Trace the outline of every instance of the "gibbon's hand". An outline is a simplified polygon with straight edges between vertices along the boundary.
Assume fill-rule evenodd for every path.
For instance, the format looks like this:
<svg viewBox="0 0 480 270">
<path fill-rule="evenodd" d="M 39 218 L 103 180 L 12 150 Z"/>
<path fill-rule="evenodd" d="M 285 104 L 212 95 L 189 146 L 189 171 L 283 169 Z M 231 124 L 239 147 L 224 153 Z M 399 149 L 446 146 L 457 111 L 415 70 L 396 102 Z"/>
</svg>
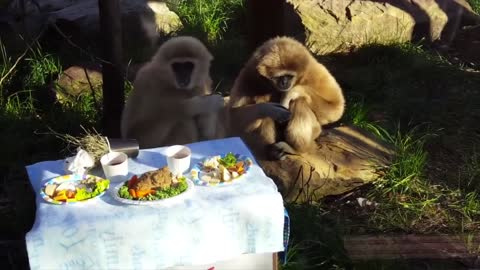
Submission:
<svg viewBox="0 0 480 270">
<path fill-rule="evenodd" d="M 261 114 L 265 116 L 265 117 L 269 117 L 276 121 L 280 123 L 283 123 L 289 121 L 291 116 L 291 112 L 280 104 L 276 103 L 262 103 L 258 105 L 262 105 L 261 110 Z"/>
<path fill-rule="evenodd" d="M 298 153 L 289 145 L 289 144 L 284 141 L 283 141 L 278 142 L 273 144 L 267 145 L 266 149 L 267 153 L 267 158 L 271 160 L 284 160 L 287 154 L 288 155 L 294 155 Z"/>
</svg>

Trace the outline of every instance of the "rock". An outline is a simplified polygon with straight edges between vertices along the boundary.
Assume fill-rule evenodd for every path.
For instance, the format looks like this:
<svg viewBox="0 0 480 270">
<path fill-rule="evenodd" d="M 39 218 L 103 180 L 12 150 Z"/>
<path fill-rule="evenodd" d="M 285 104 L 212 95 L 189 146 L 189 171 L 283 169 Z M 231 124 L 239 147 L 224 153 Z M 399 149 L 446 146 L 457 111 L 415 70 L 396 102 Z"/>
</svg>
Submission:
<svg viewBox="0 0 480 270">
<path fill-rule="evenodd" d="M 157 32 L 167 34 L 172 33 L 178 30 L 183 26 L 178 15 L 170 10 L 167 5 L 163 2 L 157 2 L 151 1 L 147 3 L 150 8 L 153 12 L 155 16 L 155 23 Z"/>
<path fill-rule="evenodd" d="M 465 62 L 473 64 L 478 67 L 480 64 L 480 50 L 479 52 L 480 44 L 480 24 L 470 27 L 466 27 L 460 30 L 458 34 L 458 38 L 453 41 L 453 47 L 459 58 Z"/>
<path fill-rule="evenodd" d="M 59 76 L 56 83 L 56 96 L 59 101 L 71 100 L 82 95 L 89 95 L 95 92 L 95 97 L 101 97 L 102 93 L 102 83 L 103 83 L 101 70 L 99 67 L 89 66 L 72 66 L 63 71 Z"/>
<path fill-rule="evenodd" d="M 473 13 L 466 0 L 420 0 L 402 1 L 398 0 L 386 1 L 376 1 L 354 0 L 349 1 L 327 0 L 314 0 L 310 1 L 294 0 L 287 0 L 296 10 L 302 21 L 307 33 L 306 42 L 314 52 L 321 54 L 344 51 L 367 44 L 375 43 L 386 44 L 393 42 L 403 42 L 413 40 L 418 40 L 424 37 L 428 40 L 435 41 L 441 38 L 450 42 L 453 35 L 460 25 L 474 21 L 478 21 L 479 17 Z"/>
<path fill-rule="evenodd" d="M 64 19 L 68 21 L 74 21 L 83 26 L 86 31 L 97 31 L 99 19 L 98 2 L 97 0 L 49 0 L 35 1 L 13 0 L 9 5 L 9 13 L 18 15 L 23 14 L 28 15 L 40 13 L 47 15 L 51 20 Z M 129 15 L 136 14 L 146 20 L 153 22 L 158 33 L 170 33 L 177 30 L 181 25 L 180 19 L 174 12 L 170 11 L 165 2 L 158 1 L 138 0 L 120 0 L 121 10 L 122 17 Z M 23 11 L 20 2 L 25 2 L 25 7 Z"/>
<path fill-rule="evenodd" d="M 122 31 L 122 37 L 124 45 L 124 49 L 130 52 L 130 57 L 136 53 L 147 54 L 160 36 L 169 34 L 179 29 L 182 25 L 179 18 L 174 12 L 170 11 L 165 2 L 142 0 L 120 0 L 121 9 Z M 94 40 L 99 39 L 99 19 L 98 0 L 57 0 L 25 1 L 25 9 L 22 13 L 20 2 L 25 0 L 13 0 L 9 7 L 9 12 L 12 14 L 24 14 L 24 20 L 30 22 L 32 18 L 38 18 L 33 25 L 39 26 L 51 22 L 64 21 L 75 24 L 81 30 L 80 34 Z"/>
<path fill-rule="evenodd" d="M 286 159 L 279 161 L 272 161 L 257 159 L 266 174 L 274 180 L 286 201 L 293 202 L 315 201 L 328 195 L 338 195 L 375 180 L 382 174 L 380 168 L 385 168 L 391 160 L 394 153 L 391 147 L 380 141 L 370 134 L 357 128 L 348 126 L 343 126 L 327 130 L 317 139 L 317 148 L 315 153 L 304 155 L 289 155 Z"/>
</svg>

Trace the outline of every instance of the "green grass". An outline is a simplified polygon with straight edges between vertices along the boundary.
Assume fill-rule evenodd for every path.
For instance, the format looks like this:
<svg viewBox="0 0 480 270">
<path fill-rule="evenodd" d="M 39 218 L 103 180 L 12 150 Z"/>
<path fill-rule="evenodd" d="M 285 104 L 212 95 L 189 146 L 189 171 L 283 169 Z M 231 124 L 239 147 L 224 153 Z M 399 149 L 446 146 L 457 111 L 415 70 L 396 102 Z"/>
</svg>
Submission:
<svg viewBox="0 0 480 270">
<path fill-rule="evenodd" d="M 37 45 L 31 49 L 30 57 L 26 58 L 30 70 L 29 75 L 26 79 L 25 83 L 26 83 L 25 87 L 29 87 L 30 88 L 43 86 L 54 79 L 54 76 L 57 76 L 61 71 L 62 67 L 61 67 L 59 59 L 56 57 L 43 51 L 39 44 L 35 44 Z"/>
<path fill-rule="evenodd" d="M 312 204 L 297 205 L 290 203 L 287 207 L 291 222 L 291 236 L 289 248 L 287 255 L 287 263 L 281 267 L 285 270 L 330 269 L 346 269 L 351 263 L 346 255 L 343 245 L 343 240 L 340 236 L 343 234 L 342 227 L 334 215 L 323 209 L 320 205 Z"/>
<path fill-rule="evenodd" d="M 480 14 L 480 0 L 467 0 L 468 4 L 469 3 L 475 13 Z"/>
<path fill-rule="evenodd" d="M 16 70 L 12 70 L 14 63 L 11 58 L 8 54 L 4 45 L 2 41 L 0 39 L 0 55 L 1 59 L 0 64 L 0 91 L 3 91 L 4 87 L 9 84 L 11 77 L 15 74 L 11 74 Z"/>
<path fill-rule="evenodd" d="M 184 33 L 193 33 L 198 36 L 203 40 L 211 44 L 215 44 L 221 41 L 227 31 L 229 25 L 238 10 L 242 10 L 244 3 L 242 0 L 213 0 L 209 1 L 197 0 L 177 0 L 171 7 L 179 16 L 184 27 L 182 31 Z"/>
</svg>

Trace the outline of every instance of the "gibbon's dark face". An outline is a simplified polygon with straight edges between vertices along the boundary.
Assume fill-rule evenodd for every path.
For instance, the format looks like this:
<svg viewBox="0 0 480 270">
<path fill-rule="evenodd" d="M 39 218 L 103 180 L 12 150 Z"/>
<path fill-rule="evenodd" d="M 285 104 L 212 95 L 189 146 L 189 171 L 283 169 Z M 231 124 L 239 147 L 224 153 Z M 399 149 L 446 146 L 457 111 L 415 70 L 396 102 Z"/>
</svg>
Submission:
<svg viewBox="0 0 480 270">
<path fill-rule="evenodd" d="M 193 71 L 195 67 L 194 63 L 190 61 L 185 61 L 181 62 L 174 62 L 171 64 L 173 72 L 175 76 L 175 80 L 178 87 L 179 88 L 184 89 L 188 89 L 190 85 L 191 84 Z"/>
<path fill-rule="evenodd" d="M 275 85 L 278 90 L 284 92 L 289 91 L 292 86 L 292 84 L 294 76 L 290 74 L 286 74 L 278 76 L 271 78 Z"/>
</svg>

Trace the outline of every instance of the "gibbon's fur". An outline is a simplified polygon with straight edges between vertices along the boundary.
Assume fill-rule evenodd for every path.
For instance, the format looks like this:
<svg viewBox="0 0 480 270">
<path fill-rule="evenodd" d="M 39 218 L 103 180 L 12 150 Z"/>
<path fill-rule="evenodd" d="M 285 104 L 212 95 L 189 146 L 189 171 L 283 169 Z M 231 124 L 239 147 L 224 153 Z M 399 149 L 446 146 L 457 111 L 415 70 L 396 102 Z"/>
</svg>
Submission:
<svg viewBox="0 0 480 270">
<path fill-rule="evenodd" d="M 198 40 L 192 37 L 173 37 L 161 45 L 152 59 L 139 70 L 133 83 L 134 88 L 126 103 L 122 116 L 121 129 L 122 137 L 137 139 L 141 148 L 147 148 L 178 144 L 185 144 L 198 141 L 222 137 L 222 127 L 218 126 L 218 113 L 224 106 L 222 97 L 218 95 L 210 95 L 212 82 L 209 73 L 210 63 L 213 58 L 207 48 Z"/>
<path fill-rule="evenodd" d="M 267 145 L 275 158 L 280 158 L 286 153 L 303 153 L 311 149 L 322 130 L 322 126 L 340 119 L 344 111 L 345 102 L 342 90 L 335 79 L 324 66 L 317 61 L 304 45 L 293 39 L 286 37 L 277 37 L 267 41 L 256 50 L 241 71 L 234 83 L 231 93 L 229 105 L 231 122 L 236 124 L 230 129 L 244 138 L 252 148 L 264 149 Z M 248 120 L 241 121 L 244 116 L 234 111 L 238 108 L 262 103 L 278 103 L 289 110 L 291 115 L 287 123 L 282 125 L 279 120 L 271 117 L 259 117 L 255 119 L 248 115 Z"/>
</svg>

